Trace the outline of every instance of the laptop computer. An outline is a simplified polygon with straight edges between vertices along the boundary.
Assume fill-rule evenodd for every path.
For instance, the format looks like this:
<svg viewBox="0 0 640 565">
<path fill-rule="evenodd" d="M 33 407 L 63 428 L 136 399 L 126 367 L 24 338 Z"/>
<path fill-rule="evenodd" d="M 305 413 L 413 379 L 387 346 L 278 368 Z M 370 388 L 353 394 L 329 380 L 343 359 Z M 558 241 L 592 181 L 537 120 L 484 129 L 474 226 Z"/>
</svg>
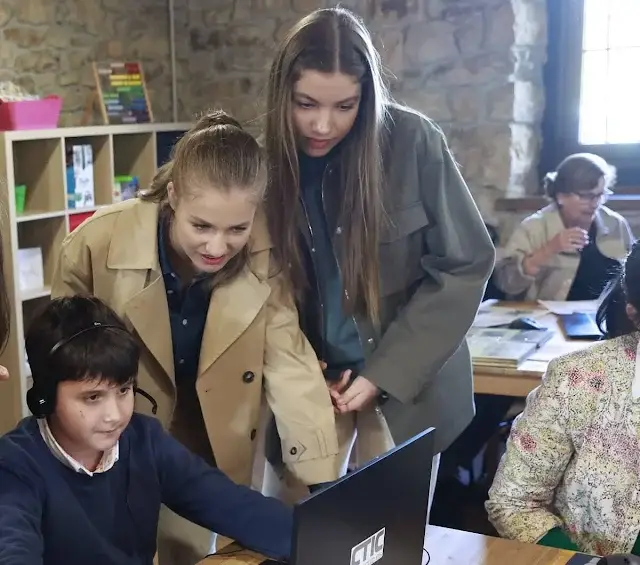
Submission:
<svg viewBox="0 0 640 565">
<path fill-rule="evenodd" d="M 372 461 L 323 490 L 313 494 L 295 505 L 293 542 L 290 565 L 422 565 L 425 531 L 429 496 L 432 460 L 434 453 L 434 429 L 430 428 Z M 263 564 L 277 564 L 272 560 L 265 560 Z"/>
<path fill-rule="evenodd" d="M 559 319 L 563 327 L 565 333 L 568 338 L 573 339 L 592 340 L 594 341 L 602 338 L 602 334 L 596 322 L 595 314 L 589 313 L 574 313 L 570 314 L 559 315 Z"/>
</svg>

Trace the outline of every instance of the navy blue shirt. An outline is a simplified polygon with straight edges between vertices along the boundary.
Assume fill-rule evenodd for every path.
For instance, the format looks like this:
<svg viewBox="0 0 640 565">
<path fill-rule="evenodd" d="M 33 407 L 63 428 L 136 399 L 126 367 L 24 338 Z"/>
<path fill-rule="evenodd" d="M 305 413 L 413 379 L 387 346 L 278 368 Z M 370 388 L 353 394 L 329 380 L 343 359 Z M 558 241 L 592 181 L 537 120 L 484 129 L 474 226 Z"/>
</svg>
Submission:
<svg viewBox="0 0 640 565">
<path fill-rule="evenodd" d="M 208 277 L 199 277 L 185 286 L 171 265 L 168 255 L 167 248 L 169 241 L 167 230 L 168 226 L 167 219 L 161 216 L 158 225 L 158 250 L 160 266 L 166 289 L 172 340 L 176 382 L 182 383 L 196 380 L 202 340 L 211 294 L 211 289 Z"/>
<path fill-rule="evenodd" d="M 151 565 L 155 554 L 158 520 L 161 504 L 165 504 L 176 513 L 205 528 L 237 540 L 245 546 L 275 559 L 289 559 L 292 531 L 292 512 L 282 503 L 243 486 L 236 485 L 221 472 L 194 455 L 164 431 L 158 420 L 135 414 L 120 439 L 120 458 L 110 471 L 89 476 L 77 473 L 59 461 L 44 443 L 34 417 L 23 420 L 16 429 L 0 438 L 0 565 Z"/>
<path fill-rule="evenodd" d="M 170 323 L 177 397 L 170 430 L 173 435 L 194 453 L 204 458 L 207 463 L 215 466 L 216 462 L 206 430 L 200 404 L 195 387 L 197 376 L 201 347 L 211 294 L 210 278 L 203 276 L 197 277 L 188 284 L 183 284 L 171 264 L 168 251 L 169 241 L 169 226 L 167 214 L 161 214 L 158 224 L 158 256 L 166 292 Z"/>
<path fill-rule="evenodd" d="M 345 313 L 344 304 L 344 287 L 338 262 L 335 255 L 324 209 L 322 189 L 322 178 L 327 165 L 327 158 L 313 158 L 301 153 L 299 157 L 301 184 L 301 194 L 312 233 L 312 241 L 311 256 L 320 295 L 316 297 L 321 302 L 323 315 L 323 326 L 322 331 L 323 351 L 317 353 L 322 355 L 330 370 L 343 370 L 349 368 L 359 371 L 364 363 L 364 354 L 357 327 L 353 317 Z"/>
</svg>

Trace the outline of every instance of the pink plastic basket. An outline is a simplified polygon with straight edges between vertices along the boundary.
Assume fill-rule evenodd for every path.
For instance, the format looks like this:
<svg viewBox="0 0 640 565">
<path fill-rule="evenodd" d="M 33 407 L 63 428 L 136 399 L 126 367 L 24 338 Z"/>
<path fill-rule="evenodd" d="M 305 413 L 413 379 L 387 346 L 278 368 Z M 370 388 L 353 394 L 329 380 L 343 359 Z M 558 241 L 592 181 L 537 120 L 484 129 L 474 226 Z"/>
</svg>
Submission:
<svg viewBox="0 0 640 565">
<path fill-rule="evenodd" d="M 39 100 L 31 100 L 11 102 L 5 102 L 0 100 L 0 130 L 5 131 L 11 130 L 42 129 L 57 128 L 62 104 L 62 100 L 59 96 L 51 95 Z"/>
</svg>

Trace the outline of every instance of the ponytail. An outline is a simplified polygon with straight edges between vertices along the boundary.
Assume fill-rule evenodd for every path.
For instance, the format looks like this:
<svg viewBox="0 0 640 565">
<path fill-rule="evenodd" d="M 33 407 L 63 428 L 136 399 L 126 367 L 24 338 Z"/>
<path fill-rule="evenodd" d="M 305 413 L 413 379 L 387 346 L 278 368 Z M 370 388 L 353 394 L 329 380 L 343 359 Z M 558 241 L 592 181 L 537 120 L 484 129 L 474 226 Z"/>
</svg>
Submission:
<svg viewBox="0 0 640 565">
<path fill-rule="evenodd" d="M 172 160 L 166 163 L 159 168 L 148 187 L 138 191 L 138 196 L 141 200 L 160 203 L 166 202 L 168 198 L 168 185 L 172 178 L 173 164 Z"/>
<path fill-rule="evenodd" d="M 4 253 L 2 237 L 2 232 L 0 229 L 0 353 L 2 352 L 7 344 L 9 338 L 10 330 L 11 317 L 10 313 L 11 309 L 7 289 L 7 281 L 5 280 L 4 269 Z M 0 217 L 0 224 L 2 220 Z"/>
<path fill-rule="evenodd" d="M 170 160 L 159 168 L 149 186 L 138 191 L 138 197 L 142 200 L 160 203 L 165 203 L 168 199 L 168 184 L 173 181 L 174 164 L 177 150 L 181 147 L 189 145 L 191 150 L 198 142 L 194 143 L 195 137 L 206 130 L 213 130 L 218 134 L 213 145 L 218 145 L 227 142 L 235 141 L 237 147 L 248 146 L 254 150 L 245 156 L 250 165 L 254 165 L 254 168 L 263 168 L 263 163 L 257 143 L 250 134 L 244 131 L 240 123 L 233 117 L 221 110 L 215 110 L 203 114 L 189 131 L 185 133 L 172 150 Z M 215 160 L 216 156 L 212 148 L 211 152 L 211 159 Z M 233 168 L 233 159 L 227 159 Z M 190 167 L 194 163 L 189 163 L 186 168 Z M 250 147 L 255 144 L 255 148 Z"/>
</svg>

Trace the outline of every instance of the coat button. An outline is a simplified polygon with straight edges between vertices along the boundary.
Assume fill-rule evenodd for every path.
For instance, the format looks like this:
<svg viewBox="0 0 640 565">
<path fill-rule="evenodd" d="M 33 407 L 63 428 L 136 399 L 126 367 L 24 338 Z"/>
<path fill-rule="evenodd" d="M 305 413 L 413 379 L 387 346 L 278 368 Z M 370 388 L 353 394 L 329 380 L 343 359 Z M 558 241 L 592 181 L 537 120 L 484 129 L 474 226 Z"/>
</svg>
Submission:
<svg viewBox="0 0 640 565">
<path fill-rule="evenodd" d="M 250 437 L 252 441 L 255 439 L 256 435 L 256 429 L 253 429 L 250 434 Z"/>
<path fill-rule="evenodd" d="M 246 371 L 242 376 L 242 378 L 243 382 L 248 383 L 254 382 L 253 381 L 255 377 L 254 373 L 250 371 Z"/>
<path fill-rule="evenodd" d="M 297 449 L 296 447 L 292 447 L 290 450 L 290 454 L 292 455 L 296 455 L 297 453 Z"/>
</svg>

